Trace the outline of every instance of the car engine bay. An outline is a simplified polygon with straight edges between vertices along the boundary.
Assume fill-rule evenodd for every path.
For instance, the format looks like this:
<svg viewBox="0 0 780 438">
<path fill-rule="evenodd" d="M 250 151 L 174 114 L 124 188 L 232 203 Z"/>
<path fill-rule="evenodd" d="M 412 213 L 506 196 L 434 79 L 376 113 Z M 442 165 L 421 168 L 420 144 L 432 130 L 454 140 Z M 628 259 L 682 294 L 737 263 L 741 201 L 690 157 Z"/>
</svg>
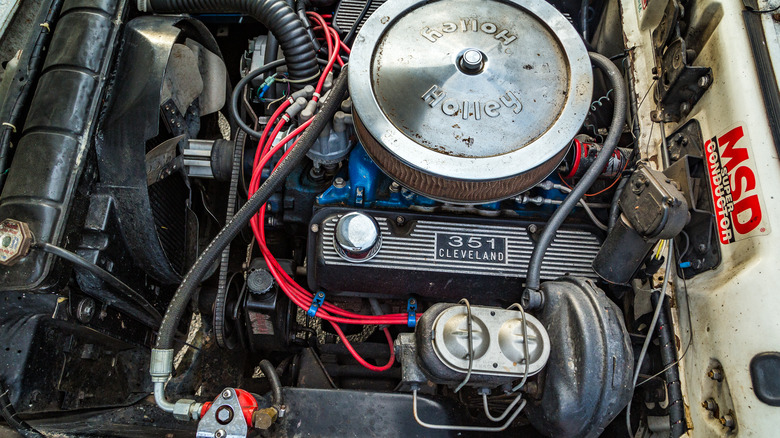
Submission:
<svg viewBox="0 0 780 438">
<path fill-rule="evenodd" d="M 255 436 L 531 436 L 568 437 L 682 435 L 691 428 L 691 401 L 685 401 L 679 364 L 692 340 L 679 326 L 677 289 L 687 280 L 718 268 L 723 260 L 718 235 L 745 224 L 719 225 L 708 177 L 703 131 L 691 115 L 714 81 L 712 68 L 696 65 L 696 39 L 706 39 L 707 16 L 684 15 L 695 2 L 668 1 L 651 31 L 654 68 L 648 88 L 638 88 L 636 56 L 624 33 L 619 2 L 555 0 L 136 0 L 47 0 L 28 48 L 6 66 L 0 90 L 12 121 L 3 129 L 0 186 L 0 340 L 0 399 L 6 424 L 24 436 L 192 436 L 221 438 Z M 727 433 L 735 429 L 733 414 L 708 409 Z"/>
</svg>

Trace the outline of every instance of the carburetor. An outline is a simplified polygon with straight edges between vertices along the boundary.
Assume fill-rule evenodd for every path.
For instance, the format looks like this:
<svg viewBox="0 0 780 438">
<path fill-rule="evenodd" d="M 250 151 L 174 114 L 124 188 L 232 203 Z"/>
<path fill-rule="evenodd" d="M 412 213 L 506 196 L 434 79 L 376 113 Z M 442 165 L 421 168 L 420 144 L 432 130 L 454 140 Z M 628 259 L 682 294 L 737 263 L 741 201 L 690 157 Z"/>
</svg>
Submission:
<svg viewBox="0 0 780 438">
<path fill-rule="evenodd" d="M 355 128 L 367 152 L 383 171 L 408 189 L 435 199 L 458 203 L 478 203 L 504 199 L 529 189 L 548 175 L 557 167 L 587 115 L 592 94 L 592 71 L 587 51 L 575 29 L 561 13 L 544 0 L 479 1 L 459 0 L 432 2 L 417 0 L 400 0 L 384 4 L 381 13 L 370 16 L 357 37 L 350 58 L 350 92 L 353 102 Z"/>
</svg>

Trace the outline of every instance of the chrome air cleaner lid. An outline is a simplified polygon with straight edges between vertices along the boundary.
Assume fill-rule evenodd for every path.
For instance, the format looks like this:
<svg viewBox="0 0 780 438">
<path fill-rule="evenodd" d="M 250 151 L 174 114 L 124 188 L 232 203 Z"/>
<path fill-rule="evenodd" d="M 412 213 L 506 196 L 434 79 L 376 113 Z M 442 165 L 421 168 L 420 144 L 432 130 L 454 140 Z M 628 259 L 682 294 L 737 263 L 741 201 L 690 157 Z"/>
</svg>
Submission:
<svg viewBox="0 0 780 438">
<path fill-rule="evenodd" d="M 466 203 L 482 202 L 506 198 L 530 188 L 554 170 L 582 124 L 589 107 L 592 91 L 592 72 L 587 52 L 578 34 L 565 17 L 544 0 L 441 0 L 432 2 L 416 0 L 392 0 L 381 6 L 368 20 L 357 37 L 350 58 L 349 85 L 355 111 L 358 134 L 368 153 L 386 173 L 408 188 L 436 199 Z"/>
</svg>

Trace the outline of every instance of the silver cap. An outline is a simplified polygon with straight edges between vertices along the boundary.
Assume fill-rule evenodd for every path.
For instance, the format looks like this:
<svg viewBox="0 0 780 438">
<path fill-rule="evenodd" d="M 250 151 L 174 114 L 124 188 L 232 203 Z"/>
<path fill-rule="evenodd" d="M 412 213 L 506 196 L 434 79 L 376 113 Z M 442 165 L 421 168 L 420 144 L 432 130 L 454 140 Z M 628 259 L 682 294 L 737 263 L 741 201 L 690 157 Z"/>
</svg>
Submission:
<svg viewBox="0 0 780 438">
<path fill-rule="evenodd" d="M 336 225 L 335 234 L 334 245 L 337 252 L 341 257 L 349 261 L 356 262 L 363 262 L 369 260 L 375 256 L 381 247 L 381 235 L 379 227 L 376 221 L 370 216 L 364 213 L 358 212 L 351 212 L 341 217 Z"/>
</svg>

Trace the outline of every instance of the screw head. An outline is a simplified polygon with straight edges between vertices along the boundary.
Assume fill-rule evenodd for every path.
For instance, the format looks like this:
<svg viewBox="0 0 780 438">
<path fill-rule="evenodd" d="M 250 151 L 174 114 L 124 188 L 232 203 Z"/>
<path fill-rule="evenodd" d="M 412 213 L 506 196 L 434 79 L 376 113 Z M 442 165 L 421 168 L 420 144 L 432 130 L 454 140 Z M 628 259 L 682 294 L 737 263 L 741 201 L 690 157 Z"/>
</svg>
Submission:
<svg viewBox="0 0 780 438">
<path fill-rule="evenodd" d="M 214 433 L 214 437 L 217 438 L 225 438 L 227 434 L 226 434 L 225 430 L 221 429 L 219 429 Z"/>
<path fill-rule="evenodd" d="M 710 80 L 708 76 L 701 76 L 703 77 L 699 78 L 698 83 L 699 87 L 704 88 L 708 87 L 710 84 Z"/>
<path fill-rule="evenodd" d="M 313 233 L 317 233 L 319 230 L 319 225 L 317 224 L 312 224 L 310 228 Z"/>
<path fill-rule="evenodd" d="M 230 389 L 225 389 L 222 393 L 221 395 L 223 399 L 229 399 L 232 397 L 233 393 Z"/>
</svg>

